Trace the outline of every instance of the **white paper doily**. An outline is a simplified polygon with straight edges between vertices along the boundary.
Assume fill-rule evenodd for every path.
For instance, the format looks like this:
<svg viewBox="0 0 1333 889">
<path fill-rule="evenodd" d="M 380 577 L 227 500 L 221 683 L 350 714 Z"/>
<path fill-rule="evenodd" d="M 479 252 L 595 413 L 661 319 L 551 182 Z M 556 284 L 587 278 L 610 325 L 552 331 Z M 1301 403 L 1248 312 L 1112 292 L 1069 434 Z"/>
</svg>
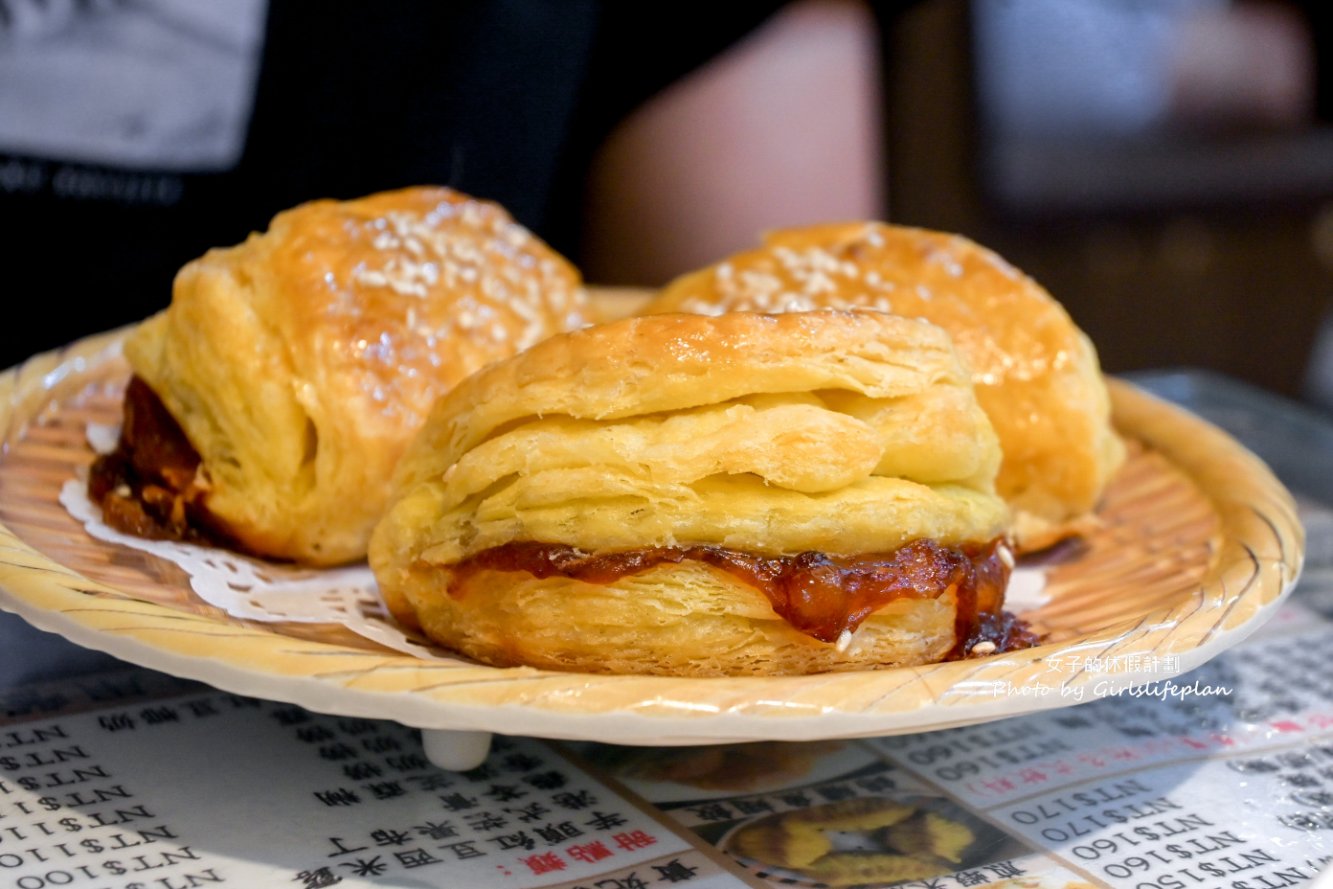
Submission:
<svg viewBox="0 0 1333 889">
<path fill-rule="evenodd" d="M 100 509 L 89 500 L 84 479 L 67 480 L 60 490 L 60 504 L 96 539 L 142 551 L 175 564 L 189 576 L 191 588 L 202 600 L 236 618 L 262 622 L 296 622 L 340 625 L 363 637 L 400 652 L 427 659 L 447 659 L 408 637 L 387 612 L 370 569 L 365 564 L 319 570 L 269 563 L 220 549 L 172 541 L 142 539 L 119 532 L 102 522 Z"/>
</svg>

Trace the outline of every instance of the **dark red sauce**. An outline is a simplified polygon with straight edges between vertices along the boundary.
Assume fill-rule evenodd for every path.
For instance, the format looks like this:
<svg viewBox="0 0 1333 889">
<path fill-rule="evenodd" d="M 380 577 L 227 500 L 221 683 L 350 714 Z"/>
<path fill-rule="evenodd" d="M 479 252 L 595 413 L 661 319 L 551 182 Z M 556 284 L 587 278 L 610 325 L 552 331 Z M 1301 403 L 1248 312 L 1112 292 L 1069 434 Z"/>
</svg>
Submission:
<svg viewBox="0 0 1333 889">
<path fill-rule="evenodd" d="M 1010 570 L 998 553 L 1001 542 L 949 549 L 931 540 L 917 540 L 892 552 L 839 556 L 810 551 L 793 556 L 764 556 L 717 546 L 657 547 L 589 554 L 566 545 L 519 541 L 482 551 L 455 566 L 450 595 L 457 595 L 467 577 L 482 570 L 524 571 L 538 578 L 561 576 L 593 583 L 609 583 L 662 564 L 696 560 L 724 570 L 764 593 L 778 614 L 800 632 L 825 642 L 835 642 L 844 630 L 854 630 L 871 614 L 894 600 L 936 598 L 954 589 L 957 603 L 954 646 L 947 659 L 963 658 L 980 642 L 994 642 L 997 653 L 1029 647 L 1040 641 L 1024 621 L 1001 609 Z M 115 451 L 97 458 L 90 471 L 89 497 L 101 506 L 106 524 L 139 537 L 208 543 L 241 549 L 204 505 L 204 492 L 195 483 L 200 457 L 174 418 L 145 381 L 135 376 L 127 386 L 121 435 Z"/>
<path fill-rule="evenodd" d="M 1002 610 L 1004 591 L 1010 571 L 999 553 L 1000 540 L 981 546 L 945 547 L 931 540 L 917 540 L 891 552 L 844 556 L 807 552 L 792 556 L 763 556 L 717 546 L 657 547 L 589 554 L 567 545 L 530 542 L 511 543 L 481 551 L 456 565 L 449 593 L 458 596 L 467 578 L 481 570 L 524 571 L 537 578 L 560 576 L 592 583 L 610 583 L 661 564 L 695 560 L 722 569 L 764 593 L 777 614 L 802 633 L 825 642 L 835 642 L 844 630 L 854 630 L 871 614 L 894 600 L 936 598 L 953 589 L 957 603 L 955 643 L 948 659 L 963 658 L 978 642 L 991 641 L 999 652 L 1032 646 L 1038 640 L 1024 622 Z"/>
<path fill-rule="evenodd" d="M 90 471 L 88 492 L 90 499 L 101 507 L 106 524 L 127 534 L 152 539 L 164 539 L 236 546 L 203 504 L 204 492 L 195 483 L 200 457 L 173 416 L 149 386 L 136 376 L 128 383 L 123 404 L 122 430 L 115 451 L 95 459 Z"/>
</svg>

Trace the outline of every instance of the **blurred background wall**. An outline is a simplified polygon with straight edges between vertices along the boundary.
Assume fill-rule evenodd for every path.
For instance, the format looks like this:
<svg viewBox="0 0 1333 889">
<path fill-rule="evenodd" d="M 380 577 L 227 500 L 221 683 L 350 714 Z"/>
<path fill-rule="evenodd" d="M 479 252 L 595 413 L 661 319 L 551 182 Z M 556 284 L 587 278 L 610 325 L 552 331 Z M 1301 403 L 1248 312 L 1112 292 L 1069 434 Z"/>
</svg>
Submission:
<svg viewBox="0 0 1333 889">
<path fill-rule="evenodd" d="M 61 299 L 43 303 L 45 324 L 0 327 L 0 367 L 82 334 L 137 320 L 166 303 L 175 270 L 210 246 L 233 243 L 297 201 L 435 181 L 499 201 L 601 283 L 653 285 L 751 244 L 761 228 L 871 216 L 963 233 L 998 251 L 1049 288 L 1091 335 L 1111 372 L 1184 365 L 1210 368 L 1333 408 L 1333 336 L 1324 316 L 1333 291 L 1333 117 L 1329 109 L 1328 0 L 762 0 L 643 7 L 614 0 L 472 0 L 448 4 L 215 0 L 0 0 L 0 206 L 17 224 L 6 243 L 10 254 L 61 272 Z M 80 262 L 68 262 L 68 243 L 78 243 Z"/>
<path fill-rule="evenodd" d="M 960 231 L 997 250 L 1056 294 L 1097 344 L 1105 367 L 1112 372 L 1185 365 L 1214 369 L 1274 390 L 1333 407 L 1333 349 L 1319 336 L 1333 289 L 1333 124 L 1328 115 L 1326 20 L 1323 4 L 1222 0 L 926 0 L 895 19 L 884 40 L 889 215 L 896 222 Z"/>
</svg>

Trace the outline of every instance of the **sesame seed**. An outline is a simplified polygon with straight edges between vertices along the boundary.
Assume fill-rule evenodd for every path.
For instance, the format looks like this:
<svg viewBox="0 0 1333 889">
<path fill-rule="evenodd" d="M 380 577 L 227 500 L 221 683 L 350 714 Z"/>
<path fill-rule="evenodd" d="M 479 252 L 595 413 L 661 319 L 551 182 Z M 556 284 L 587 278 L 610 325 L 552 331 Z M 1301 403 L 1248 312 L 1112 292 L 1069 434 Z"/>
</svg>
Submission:
<svg viewBox="0 0 1333 889">
<path fill-rule="evenodd" d="M 532 321 L 538 319 L 538 313 L 532 302 L 521 300 L 516 300 L 510 305 L 513 311 L 526 321 Z"/>
<path fill-rule="evenodd" d="M 771 294 L 781 289 L 782 283 L 775 275 L 770 273 L 746 271 L 740 274 L 742 284 L 758 296 Z"/>
<path fill-rule="evenodd" d="M 388 280 L 384 274 L 380 272 L 362 268 L 358 268 L 353 273 L 352 277 L 355 282 L 371 287 L 382 287 L 387 286 Z"/>
<path fill-rule="evenodd" d="M 725 310 L 721 305 L 712 303 L 697 297 L 692 297 L 682 302 L 681 308 L 683 312 L 687 313 L 707 315 L 715 315 L 720 314 Z"/>
<path fill-rule="evenodd" d="M 521 351 L 530 347 L 545 338 L 541 325 L 538 322 L 534 321 L 526 327 L 516 343 L 517 348 Z"/>
<path fill-rule="evenodd" d="M 806 260 L 811 268 L 828 272 L 836 272 L 839 266 L 837 258 L 825 249 L 815 247 L 806 252 Z"/>
<path fill-rule="evenodd" d="M 800 312 L 811 311 L 818 307 L 815 300 L 810 295 L 791 292 L 785 292 L 778 297 L 777 304 L 779 310 L 789 312 Z"/>
<path fill-rule="evenodd" d="M 805 282 L 805 292 L 811 295 L 828 292 L 835 292 L 836 286 L 831 278 L 821 270 L 815 272 L 809 276 Z"/>
</svg>

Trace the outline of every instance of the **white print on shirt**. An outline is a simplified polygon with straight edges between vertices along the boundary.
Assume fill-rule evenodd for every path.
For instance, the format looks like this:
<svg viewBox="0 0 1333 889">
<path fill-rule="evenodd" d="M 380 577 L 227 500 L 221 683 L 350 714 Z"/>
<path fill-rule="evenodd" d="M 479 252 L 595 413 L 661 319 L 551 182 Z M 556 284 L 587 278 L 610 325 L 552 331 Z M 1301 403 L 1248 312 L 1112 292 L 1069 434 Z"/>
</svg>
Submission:
<svg viewBox="0 0 1333 889">
<path fill-rule="evenodd" d="M 240 158 L 252 108 L 267 2 L 261 0 L 0 0 L 0 152 L 38 159 L 99 165 L 120 170 L 153 170 L 176 173 L 225 171 Z"/>
</svg>

